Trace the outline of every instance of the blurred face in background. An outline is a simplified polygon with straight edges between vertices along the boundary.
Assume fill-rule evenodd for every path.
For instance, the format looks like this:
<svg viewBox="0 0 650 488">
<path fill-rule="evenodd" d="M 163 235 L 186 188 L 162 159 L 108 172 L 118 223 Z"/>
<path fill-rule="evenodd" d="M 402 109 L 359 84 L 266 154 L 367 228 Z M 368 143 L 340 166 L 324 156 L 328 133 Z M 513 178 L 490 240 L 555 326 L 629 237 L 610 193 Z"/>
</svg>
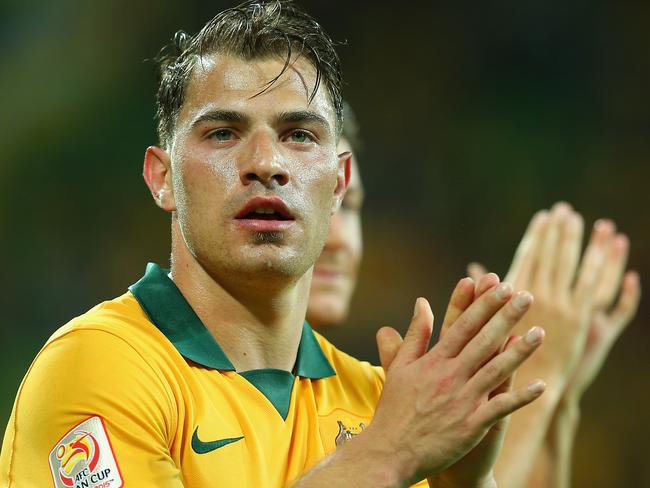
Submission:
<svg viewBox="0 0 650 488">
<path fill-rule="evenodd" d="M 350 300 L 355 288 L 362 252 L 361 209 L 363 201 L 363 189 L 357 162 L 353 152 L 350 181 L 341 208 L 331 217 L 330 230 L 323 250 L 314 267 L 307 313 L 307 321 L 314 327 L 328 327 L 338 325 L 345 320 L 348 314 Z M 352 151 L 349 142 L 342 137 L 337 148 L 337 152 Z"/>
</svg>

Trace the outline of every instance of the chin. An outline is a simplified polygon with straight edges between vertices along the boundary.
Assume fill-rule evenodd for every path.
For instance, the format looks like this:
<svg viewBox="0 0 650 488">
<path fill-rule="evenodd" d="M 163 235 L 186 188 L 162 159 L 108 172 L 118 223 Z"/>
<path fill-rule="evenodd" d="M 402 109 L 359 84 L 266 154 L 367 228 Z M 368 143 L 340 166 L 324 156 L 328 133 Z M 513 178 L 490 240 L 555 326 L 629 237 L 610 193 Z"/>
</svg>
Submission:
<svg viewBox="0 0 650 488">
<path fill-rule="evenodd" d="M 251 247 L 245 248 L 230 259 L 229 266 L 233 272 L 249 274 L 273 275 L 300 278 L 307 272 L 310 266 L 302 256 L 294 249 L 287 247 L 278 246 L 274 244 L 258 244 Z"/>
</svg>

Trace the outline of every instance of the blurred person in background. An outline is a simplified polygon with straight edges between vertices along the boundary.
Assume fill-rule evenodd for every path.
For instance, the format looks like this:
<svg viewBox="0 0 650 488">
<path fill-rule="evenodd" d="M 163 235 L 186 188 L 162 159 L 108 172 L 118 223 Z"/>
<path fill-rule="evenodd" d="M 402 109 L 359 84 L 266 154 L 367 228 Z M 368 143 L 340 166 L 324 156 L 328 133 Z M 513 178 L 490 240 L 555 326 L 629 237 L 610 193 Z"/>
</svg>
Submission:
<svg viewBox="0 0 650 488">
<path fill-rule="evenodd" d="M 560 202 L 549 211 L 541 211 L 534 216 L 518 248 L 505 281 L 512 283 L 515 289 L 530 289 L 535 297 L 531 311 L 514 331 L 520 334 L 535 324 L 547 330 L 546 343 L 532 359 L 520 368 L 514 383 L 521 385 L 537 377 L 549 378 L 548 391 L 541 400 L 513 415 L 502 453 L 496 464 L 496 478 L 500 486 L 515 488 L 524 486 L 564 488 L 570 486 L 572 449 L 580 418 L 580 402 L 583 394 L 596 377 L 616 340 L 633 318 L 640 299 L 640 279 L 635 271 L 625 271 L 629 249 L 629 239 L 617 231 L 614 221 L 603 219 L 594 224 L 589 244 L 580 260 L 584 226 L 582 217 L 566 203 Z M 354 171 L 350 181 L 353 198 L 332 217 L 330 231 L 323 252 L 315 265 L 307 316 L 311 325 L 322 330 L 341 325 L 347 316 L 351 297 L 355 287 L 362 253 L 361 210 L 363 192 L 357 157 L 359 141 L 357 120 L 348 104 L 339 151 L 351 150 Z M 468 273 L 477 282 L 488 273 L 480 263 L 470 263 Z M 400 338 L 393 334 L 395 348 Z"/>
<path fill-rule="evenodd" d="M 351 153 L 351 171 L 349 184 L 340 209 L 331 217 L 329 232 L 322 252 L 314 266 L 307 313 L 307 321 L 314 327 L 322 329 L 341 324 L 348 316 L 350 301 L 355 289 L 363 251 L 361 213 L 364 197 L 364 191 L 358 164 L 358 155 L 360 147 L 357 119 L 349 104 L 344 101 L 343 109 L 344 119 L 342 132 L 337 149 L 338 154 L 348 151 Z"/>
</svg>

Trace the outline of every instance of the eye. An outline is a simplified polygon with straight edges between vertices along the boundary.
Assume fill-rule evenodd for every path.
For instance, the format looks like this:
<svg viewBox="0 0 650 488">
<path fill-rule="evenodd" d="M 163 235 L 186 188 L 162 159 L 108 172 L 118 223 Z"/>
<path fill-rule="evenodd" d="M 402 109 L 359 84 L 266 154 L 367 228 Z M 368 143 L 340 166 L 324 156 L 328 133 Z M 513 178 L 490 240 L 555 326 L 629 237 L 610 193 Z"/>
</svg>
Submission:
<svg viewBox="0 0 650 488">
<path fill-rule="evenodd" d="M 232 131 L 228 129 L 218 129 L 209 134 L 209 138 L 214 139 L 220 142 L 225 142 L 229 141 L 233 139 L 234 135 Z"/>
<path fill-rule="evenodd" d="M 304 143 L 311 142 L 315 139 L 306 131 L 302 130 L 295 130 L 290 133 L 289 138 L 290 142 L 300 143 Z"/>
</svg>

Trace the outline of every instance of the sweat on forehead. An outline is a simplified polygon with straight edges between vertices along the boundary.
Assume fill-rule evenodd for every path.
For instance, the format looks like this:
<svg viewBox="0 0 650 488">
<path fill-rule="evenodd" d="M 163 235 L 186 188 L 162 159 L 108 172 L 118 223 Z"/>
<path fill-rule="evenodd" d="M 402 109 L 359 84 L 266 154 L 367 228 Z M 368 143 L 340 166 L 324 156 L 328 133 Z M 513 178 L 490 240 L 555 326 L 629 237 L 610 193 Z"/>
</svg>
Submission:
<svg viewBox="0 0 650 488">
<path fill-rule="evenodd" d="M 258 96 L 275 89 L 284 84 L 293 83 L 303 92 L 307 101 L 311 101 L 319 92 L 312 93 L 316 77 L 316 71 L 309 61 L 301 57 L 294 58 L 286 68 L 284 68 L 284 60 L 277 56 L 247 60 L 227 54 L 213 54 L 201 57 L 196 63 L 188 83 L 187 92 L 191 91 L 193 82 L 201 80 L 205 81 L 216 72 L 222 71 L 218 86 L 213 86 L 216 90 L 239 91 L 246 94 L 250 97 Z M 223 65 L 239 61 L 240 70 L 223 70 Z"/>
<path fill-rule="evenodd" d="M 290 1 L 277 0 L 272 2 L 260 2 L 248 1 L 241 5 L 221 12 L 207 23 L 198 34 L 191 36 L 181 32 L 177 33 L 172 46 L 163 50 L 157 60 L 160 65 L 160 83 L 156 100 L 159 138 L 162 146 L 168 145 L 180 110 L 184 102 L 189 81 L 197 65 L 212 53 L 228 54 L 246 60 L 257 60 L 276 56 L 284 61 L 279 70 L 267 83 L 263 89 L 270 89 L 297 57 L 309 61 L 315 71 L 315 79 L 310 91 L 310 101 L 317 94 L 319 86 L 325 88 L 334 110 L 337 132 L 342 124 L 341 75 L 340 64 L 333 42 L 317 22 Z"/>
<path fill-rule="evenodd" d="M 230 56 L 212 55 L 198 63 L 187 87 L 185 100 L 177 118 L 175 136 L 181 130 L 190 129 L 207 120 L 226 120 L 243 124 L 249 124 L 259 116 L 271 117 L 277 123 L 307 122 L 318 125 L 324 129 L 335 139 L 336 135 L 336 116 L 327 92 L 320 89 L 310 101 L 310 89 L 315 78 L 315 70 L 308 61 L 300 59 L 296 61 L 268 88 L 269 83 L 283 66 L 283 62 L 276 58 L 264 59 L 251 62 Z"/>
</svg>

